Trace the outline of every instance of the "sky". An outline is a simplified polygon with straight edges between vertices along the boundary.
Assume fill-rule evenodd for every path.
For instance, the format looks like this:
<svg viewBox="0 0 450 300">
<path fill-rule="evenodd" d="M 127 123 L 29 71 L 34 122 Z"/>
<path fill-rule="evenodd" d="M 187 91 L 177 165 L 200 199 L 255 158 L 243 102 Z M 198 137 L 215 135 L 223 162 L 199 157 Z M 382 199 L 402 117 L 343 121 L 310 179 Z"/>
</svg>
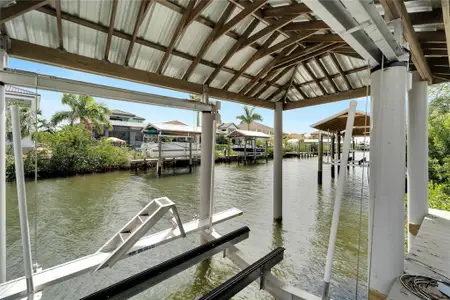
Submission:
<svg viewBox="0 0 450 300">
<path fill-rule="evenodd" d="M 18 69 L 37 73 L 104 85 L 167 96 L 183 99 L 189 98 L 189 94 L 162 88 L 146 85 L 70 70 L 22 60 L 10 58 L 7 65 L 11 69 Z M 117 109 L 129 112 L 137 115 L 146 119 L 146 122 L 156 123 L 174 120 L 178 120 L 184 123 L 192 126 L 196 119 L 196 113 L 192 111 L 114 100 L 100 98 L 96 98 L 96 101 L 103 103 L 110 109 Z M 350 100 L 349 100 L 286 111 L 283 114 L 283 132 L 290 133 L 309 133 L 314 131 L 310 125 L 348 108 Z M 55 112 L 68 109 L 69 108 L 61 104 L 62 93 L 40 90 L 36 92 L 41 95 L 41 110 L 45 118 L 50 119 Z M 222 122 L 231 122 L 238 123 L 236 116 L 243 114 L 243 105 L 238 103 L 228 101 L 218 100 L 222 102 L 221 110 Z M 273 120 L 274 114 L 272 110 L 257 107 L 255 111 L 262 115 L 264 124 L 273 127 Z M 358 103 L 357 110 L 366 111 L 366 97 L 355 99 Z M 368 106 L 370 110 L 370 102 Z"/>
</svg>

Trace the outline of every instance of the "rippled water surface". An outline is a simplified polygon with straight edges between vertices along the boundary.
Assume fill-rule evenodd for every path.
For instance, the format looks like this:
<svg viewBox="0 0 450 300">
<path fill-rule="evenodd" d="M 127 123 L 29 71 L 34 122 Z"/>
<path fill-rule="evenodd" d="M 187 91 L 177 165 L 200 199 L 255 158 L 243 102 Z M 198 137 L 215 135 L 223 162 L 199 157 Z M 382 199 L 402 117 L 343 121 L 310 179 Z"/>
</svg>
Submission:
<svg viewBox="0 0 450 300">
<path fill-rule="evenodd" d="M 234 207 L 244 210 L 244 215 L 216 227 L 223 234 L 244 225 L 250 226 L 250 238 L 240 243 L 240 247 L 251 260 L 256 260 L 278 246 L 286 247 L 284 260 L 272 271 L 275 275 L 293 285 L 320 296 L 331 221 L 336 183 L 330 179 L 330 166 L 325 164 L 323 186 L 317 186 L 317 159 L 290 159 L 283 160 L 283 224 L 272 224 L 272 162 L 246 166 L 233 164 L 216 166 L 215 187 L 215 212 Z M 34 230 L 36 211 L 38 226 L 37 261 L 46 268 L 93 253 L 153 198 L 167 196 L 175 202 L 184 222 L 188 221 L 198 214 L 199 200 L 199 168 L 189 175 L 177 168 L 176 174 L 167 174 L 158 179 L 152 171 L 141 173 L 118 172 L 44 180 L 27 183 L 28 204 L 33 247 L 36 239 Z M 358 272 L 359 276 L 359 299 L 364 299 L 367 264 L 367 209 L 368 189 L 366 180 L 362 194 L 362 229 L 359 273 L 357 269 L 362 175 L 362 168 L 349 168 L 340 220 L 331 291 L 333 299 L 354 299 Z M 198 244 L 198 234 L 193 234 L 187 238 L 170 243 L 120 262 L 111 269 L 102 270 L 94 275 L 87 274 L 44 290 L 44 299 L 77 299 L 194 247 Z M 140 294 L 132 299 L 193 299 L 205 293 L 239 271 L 228 259 L 217 254 L 211 261 L 195 266 Z M 7 191 L 7 235 L 8 279 L 23 275 L 22 252 L 15 185 L 9 183 Z M 259 290 L 258 284 L 253 284 L 237 295 L 235 299 L 273 299 L 268 293 Z M 167 228 L 170 223 L 162 221 L 156 225 L 155 230 Z"/>
</svg>

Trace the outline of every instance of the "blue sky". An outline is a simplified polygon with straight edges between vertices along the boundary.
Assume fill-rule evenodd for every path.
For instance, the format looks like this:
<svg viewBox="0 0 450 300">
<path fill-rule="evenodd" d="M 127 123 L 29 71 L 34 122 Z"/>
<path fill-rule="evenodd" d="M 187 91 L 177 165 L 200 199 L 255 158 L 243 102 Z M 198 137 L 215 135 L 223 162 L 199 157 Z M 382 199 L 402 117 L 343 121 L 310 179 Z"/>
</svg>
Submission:
<svg viewBox="0 0 450 300">
<path fill-rule="evenodd" d="M 188 98 L 189 94 L 151 86 L 145 85 L 114 79 L 36 63 L 11 58 L 9 61 L 9 68 L 18 69 L 49 75 L 122 88 L 168 96 L 180 98 Z M 313 130 L 310 125 L 322 119 L 348 108 L 349 100 L 339 102 L 285 111 L 283 117 L 283 131 L 289 133 L 299 133 L 312 132 Z M 96 100 L 105 104 L 111 109 L 118 109 L 130 112 L 145 118 L 147 122 L 162 122 L 176 119 L 191 126 L 195 121 L 195 112 L 164 107 L 113 100 L 108 99 L 96 98 Z M 68 109 L 61 102 L 62 93 L 57 92 L 53 92 L 38 90 L 41 95 L 41 107 L 44 117 L 49 118 L 57 111 Z M 233 122 L 237 123 L 236 116 L 242 114 L 243 110 L 243 105 L 227 101 L 222 101 L 222 107 L 221 113 L 223 122 Z M 261 114 L 264 120 L 263 123 L 269 126 L 273 126 L 273 111 L 268 109 L 256 108 L 256 111 Z M 359 98 L 357 109 L 365 112 L 365 98 Z"/>
</svg>

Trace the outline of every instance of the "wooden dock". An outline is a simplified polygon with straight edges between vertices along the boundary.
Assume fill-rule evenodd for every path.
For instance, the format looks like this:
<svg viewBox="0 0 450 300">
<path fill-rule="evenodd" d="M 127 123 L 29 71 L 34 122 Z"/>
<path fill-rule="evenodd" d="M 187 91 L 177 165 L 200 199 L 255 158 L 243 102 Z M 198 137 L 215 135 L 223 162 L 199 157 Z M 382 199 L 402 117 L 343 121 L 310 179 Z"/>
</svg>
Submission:
<svg viewBox="0 0 450 300">
<path fill-rule="evenodd" d="M 405 260 L 404 272 L 411 275 L 421 275 L 444 281 L 449 281 L 445 277 L 450 278 L 450 212 L 432 209 L 430 209 L 428 214 L 424 220 L 417 235 L 412 242 L 412 246 Z M 393 285 L 388 296 L 387 300 L 421 300 L 403 286 L 398 278 Z"/>
</svg>

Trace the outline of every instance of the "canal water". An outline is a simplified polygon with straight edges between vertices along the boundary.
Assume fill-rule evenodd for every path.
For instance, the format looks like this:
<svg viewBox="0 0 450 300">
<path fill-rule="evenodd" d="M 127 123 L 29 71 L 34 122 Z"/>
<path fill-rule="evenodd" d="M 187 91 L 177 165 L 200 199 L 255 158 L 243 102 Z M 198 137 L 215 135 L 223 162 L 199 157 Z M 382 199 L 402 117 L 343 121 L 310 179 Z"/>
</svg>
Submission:
<svg viewBox="0 0 450 300">
<path fill-rule="evenodd" d="M 215 181 L 215 212 L 235 207 L 245 212 L 242 216 L 217 226 L 218 231 L 223 234 L 245 225 L 250 227 L 250 238 L 240 243 L 240 248 L 255 261 L 276 247 L 286 247 L 285 258 L 273 271 L 276 276 L 292 285 L 321 296 L 323 272 L 325 264 L 335 191 L 337 182 L 330 179 L 330 165 L 325 165 L 323 185 L 317 186 L 317 158 L 303 159 L 291 158 L 283 160 L 283 224 L 277 225 L 272 223 L 272 161 L 251 165 L 221 164 L 216 166 Z M 198 168 L 191 174 L 186 174 L 185 170 L 165 170 L 167 174 L 159 178 L 151 171 L 146 173 L 118 172 L 43 180 L 27 183 L 27 190 L 30 225 L 32 232 L 33 258 L 46 268 L 93 253 L 153 198 L 167 196 L 176 203 L 183 222 L 189 221 L 198 214 L 200 173 Z M 365 181 L 361 199 L 362 169 L 350 167 L 344 195 L 336 247 L 331 294 L 334 299 L 355 299 L 356 286 L 359 281 L 359 299 L 364 299 L 367 279 L 367 219 L 368 187 Z M 87 274 L 44 290 L 44 299 L 77 299 L 181 253 L 198 245 L 198 234 L 186 237 L 119 262 L 111 269 L 105 269 L 93 275 Z M 210 262 L 197 265 L 140 294 L 132 299 L 196 299 L 239 271 L 228 259 L 216 254 Z M 8 280 L 23 275 L 22 251 L 15 184 L 9 183 L 7 189 L 7 238 Z M 258 284 L 252 284 L 237 295 L 234 299 L 273 299 L 268 293 L 259 290 Z M 161 221 L 153 231 L 169 227 L 169 222 Z M 361 250 L 358 251 L 358 238 L 361 227 Z M 360 208 L 362 198 L 362 223 L 360 227 Z M 358 252 L 360 258 L 360 267 L 357 271 Z M 34 230 L 37 216 L 37 239 Z"/>
</svg>

